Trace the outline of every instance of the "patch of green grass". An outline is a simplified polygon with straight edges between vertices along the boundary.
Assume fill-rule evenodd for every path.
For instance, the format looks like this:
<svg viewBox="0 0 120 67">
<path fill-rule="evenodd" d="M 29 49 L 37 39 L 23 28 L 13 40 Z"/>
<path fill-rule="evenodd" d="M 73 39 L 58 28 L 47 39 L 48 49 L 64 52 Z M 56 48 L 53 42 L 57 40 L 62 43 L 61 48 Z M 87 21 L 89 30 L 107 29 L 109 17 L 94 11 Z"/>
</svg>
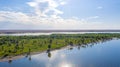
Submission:
<svg viewBox="0 0 120 67">
<path fill-rule="evenodd" d="M 32 52 L 44 51 L 49 49 L 53 50 L 54 49 L 58 49 L 65 46 L 69 45 L 73 46 L 71 45 L 81 45 L 79 46 L 90 44 L 88 43 L 93 43 L 93 44 L 100 41 L 105 42 L 103 41 L 111 40 L 113 38 L 120 38 L 120 34 L 119 33 L 115 34 L 117 33 L 111 34 L 113 33 L 109 34 L 107 33 L 105 34 L 55 34 L 49 35 L 33 36 L 0 36 L 0 57 L 12 56 L 21 55 L 19 54 L 24 54 Z"/>
</svg>

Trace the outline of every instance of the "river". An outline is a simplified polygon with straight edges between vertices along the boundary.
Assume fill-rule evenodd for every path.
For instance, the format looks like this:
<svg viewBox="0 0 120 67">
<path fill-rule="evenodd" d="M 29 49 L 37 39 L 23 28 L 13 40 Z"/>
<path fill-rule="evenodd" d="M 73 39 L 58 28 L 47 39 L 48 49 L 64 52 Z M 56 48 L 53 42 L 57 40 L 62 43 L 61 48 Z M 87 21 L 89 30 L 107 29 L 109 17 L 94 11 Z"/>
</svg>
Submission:
<svg viewBox="0 0 120 67">
<path fill-rule="evenodd" d="M 48 53 L 45 52 L 37 54 L 21 57 L 21 58 L 13 60 L 0 62 L 0 67 L 120 67 L 120 40 L 115 40 L 117 39 L 105 42 L 102 43 L 102 42 L 94 44 L 89 44 L 86 46 L 78 46 L 68 47 L 56 50 L 54 50 Z"/>
</svg>

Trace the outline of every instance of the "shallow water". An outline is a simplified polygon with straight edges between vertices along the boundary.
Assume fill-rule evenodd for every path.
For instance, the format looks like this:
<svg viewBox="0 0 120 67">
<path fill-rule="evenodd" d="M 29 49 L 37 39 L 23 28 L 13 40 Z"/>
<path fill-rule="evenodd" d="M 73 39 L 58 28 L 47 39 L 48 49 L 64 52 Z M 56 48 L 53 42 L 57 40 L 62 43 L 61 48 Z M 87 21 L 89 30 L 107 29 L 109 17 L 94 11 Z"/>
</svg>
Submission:
<svg viewBox="0 0 120 67">
<path fill-rule="evenodd" d="M 91 44 L 87 45 L 89 46 L 81 46 L 83 47 L 78 46 L 70 47 L 65 47 L 67 48 L 52 51 L 49 53 L 44 52 L 39 54 L 34 55 L 30 55 L 27 57 L 22 58 L 14 60 L 10 62 L 0 62 L 0 67 L 120 67 L 120 40 L 110 40 L 112 41 L 108 41 L 103 43 L 93 44 L 95 45 Z"/>
</svg>

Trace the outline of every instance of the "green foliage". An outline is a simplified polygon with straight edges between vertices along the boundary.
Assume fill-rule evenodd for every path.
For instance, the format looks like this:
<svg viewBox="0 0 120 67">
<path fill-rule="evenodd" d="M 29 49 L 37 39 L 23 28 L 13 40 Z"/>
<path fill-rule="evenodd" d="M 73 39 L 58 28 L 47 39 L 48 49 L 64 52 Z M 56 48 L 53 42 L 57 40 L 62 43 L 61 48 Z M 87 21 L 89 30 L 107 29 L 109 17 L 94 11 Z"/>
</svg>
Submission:
<svg viewBox="0 0 120 67">
<path fill-rule="evenodd" d="M 103 33 L 105 34 L 56 34 L 48 35 L 32 36 L 0 36 L 0 57 L 12 56 L 21 55 L 19 54 L 24 54 L 32 52 L 40 51 L 44 51 L 50 49 L 48 50 L 53 49 L 58 49 L 65 46 L 69 45 L 73 46 L 74 45 L 78 45 L 84 47 L 86 47 L 83 45 L 89 45 L 87 44 L 94 43 L 92 44 L 99 42 L 103 42 L 107 40 L 110 40 L 114 38 L 120 38 L 120 34 L 114 33 L 115 34 L 110 33 L 112 34 L 105 33 L 107 34 Z"/>
</svg>

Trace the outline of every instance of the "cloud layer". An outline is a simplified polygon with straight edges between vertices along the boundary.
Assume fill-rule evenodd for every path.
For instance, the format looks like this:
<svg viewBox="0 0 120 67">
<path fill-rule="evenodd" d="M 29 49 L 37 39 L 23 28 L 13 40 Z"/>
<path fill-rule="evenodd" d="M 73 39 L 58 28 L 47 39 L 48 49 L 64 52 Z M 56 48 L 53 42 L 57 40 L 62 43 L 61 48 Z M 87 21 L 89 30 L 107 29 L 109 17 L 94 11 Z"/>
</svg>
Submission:
<svg viewBox="0 0 120 67">
<path fill-rule="evenodd" d="M 66 19 L 65 19 L 61 17 L 60 18 L 60 14 L 64 14 L 65 13 L 58 9 L 59 6 L 65 6 L 63 5 L 67 4 L 67 0 L 66 1 L 64 0 L 34 0 L 31 2 L 27 2 L 26 4 L 30 7 L 32 8 L 34 13 L 30 14 L 23 13 L 23 12 L 7 11 L 0 11 L 0 24 L 4 22 L 4 23 L 9 22 L 13 24 L 16 24 L 17 25 L 18 23 L 18 27 L 20 25 L 27 25 L 28 27 L 27 26 L 28 30 L 30 28 L 31 30 L 31 25 L 33 29 L 109 29 L 113 28 L 111 29 L 116 29 L 120 28 L 119 25 L 117 25 L 109 24 L 109 26 L 106 24 L 102 25 L 104 24 L 102 22 L 94 21 L 90 21 L 92 20 L 100 18 L 99 16 L 93 16 L 86 18 L 82 19 L 76 18 L 78 17 L 73 17 Z M 15 25 L 15 28 L 14 25 L 13 26 L 13 28 L 17 29 Z M 8 27 L 5 27 L 10 29 L 8 24 Z M 5 28 L 3 27 L 2 27 L 3 29 Z M 101 8 L 100 6 L 99 8 Z M 20 27 L 19 28 L 20 30 Z"/>
<path fill-rule="evenodd" d="M 35 0 L 31 2 L 26 3 L 28 4 L 28 5 L 34 8 L 35 12 L 35 13 L 37 16 L 46 17 L 59 18 L 61 17 L 57 15 L 62 14 L 64 13 L 56 8 L 62 5 L 65 5 L 67 3 L 63 0 Z"/>
</svg>

